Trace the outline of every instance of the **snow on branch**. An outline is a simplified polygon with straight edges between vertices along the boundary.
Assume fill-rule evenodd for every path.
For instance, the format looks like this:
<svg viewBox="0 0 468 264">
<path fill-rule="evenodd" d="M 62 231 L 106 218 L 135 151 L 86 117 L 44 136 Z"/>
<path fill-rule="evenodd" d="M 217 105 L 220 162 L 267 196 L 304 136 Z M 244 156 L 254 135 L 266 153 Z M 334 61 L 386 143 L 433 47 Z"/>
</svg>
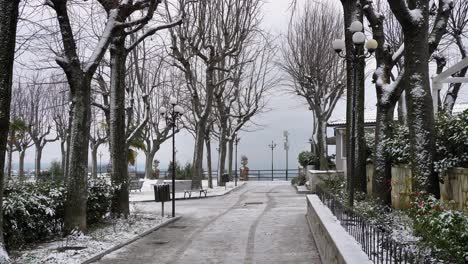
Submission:
<svg viewBox="0 0 468 264">
<path fill-rule="evenodd" d="M 116 20 L 119 14 L 119 9 L 113 9 L 109 11 L 108 20 L 106 26 L 102 35 L 100 38 L 98 43 L 93 53 L 88 61 L 85 65 L 84 72 L 87 74 L 93 74 L 98 66 L 100 61 L 104 55 L 111 40 L 112 34 L 115 28 L 116 24 Z"/>
<path fill-rule="evenodd" d="M 127 48 L 127 52 L 133 50 L 137 45 L 143 41 L 148 37 L 153 35 L 157 32 L 161 30 L 162 30 L 174 27 L 182 24 L 182 19 L 179 19 L 175 21 L 167 24 L 152 28 L 146 32 L 139 38 Z"/>
</svg>

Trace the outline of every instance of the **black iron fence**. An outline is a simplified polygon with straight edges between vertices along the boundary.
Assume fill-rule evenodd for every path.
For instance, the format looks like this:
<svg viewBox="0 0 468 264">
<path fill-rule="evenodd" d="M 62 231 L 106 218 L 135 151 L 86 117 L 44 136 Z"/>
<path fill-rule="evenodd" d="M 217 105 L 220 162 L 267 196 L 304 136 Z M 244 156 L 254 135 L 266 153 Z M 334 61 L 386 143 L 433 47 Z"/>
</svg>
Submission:
<svg viewBox="0 0 468 264">
<path fill-rule="evenodd" d="M 299 176 L 299 169 L 287 169 L 289 170 L 281 169 L 275 170 L 249 170 L 249 181 L 278 181 L 283 180 L 288 181 L 295 177 Z M 167 179 L 171 178 L 171 171 L 159 171 L 159 178 Z M 208 172 L 204 170 L 203 175 L 205 179 L 208 178 Z M 212 171 L 213 178 L 217 178 L 217 171 Z M 233 170 L 230 181 L 234 180 L 235 173 Z M 240 171 L 237 172 L 238 179 L 240 179 Z"/>
<path fill-rule="evenodd" d="M 343 205 L 336 197 L 319 186 L 318 185 L 316 193 L 320 199 L 332 212 L 337 218 L 346 231 L 357 240 L 363 250 L 374 263 L 430 263 L 445 263 L 430 255 L 426 249 L 419 248 L 414 244 L 409 244 L 397 242 L 392 238 L 392 232 L 381 225 L 373 223 L 350 208 Z"/>
<path fill-rule="evenodd" d="M 249 170 L 249 181 L 288 181 L 295 177 L 299 176 L 299 169 L 287 169 L 289 170 L 281 169 L 277 170 Z"/>
</svg>

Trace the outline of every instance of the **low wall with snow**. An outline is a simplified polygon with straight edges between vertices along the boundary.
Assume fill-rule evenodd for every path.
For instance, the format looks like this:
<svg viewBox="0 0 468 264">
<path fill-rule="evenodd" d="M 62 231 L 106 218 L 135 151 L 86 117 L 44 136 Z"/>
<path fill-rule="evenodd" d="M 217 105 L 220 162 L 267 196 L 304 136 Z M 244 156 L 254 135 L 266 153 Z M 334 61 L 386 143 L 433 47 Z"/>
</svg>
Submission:
<svg viewBox="0 0 468 264">
<path fill-rule="evenodd" d="M 321 202 L 317 195 L 307 195 L 307 219 L 321 257 L 322 263 L 336 263 L 363 264 L 372 263 L 367 256 L 362 250 L 360 246 L 354 238 L 346 232 L 339 222 L 329 209 Z"/>
</svg>

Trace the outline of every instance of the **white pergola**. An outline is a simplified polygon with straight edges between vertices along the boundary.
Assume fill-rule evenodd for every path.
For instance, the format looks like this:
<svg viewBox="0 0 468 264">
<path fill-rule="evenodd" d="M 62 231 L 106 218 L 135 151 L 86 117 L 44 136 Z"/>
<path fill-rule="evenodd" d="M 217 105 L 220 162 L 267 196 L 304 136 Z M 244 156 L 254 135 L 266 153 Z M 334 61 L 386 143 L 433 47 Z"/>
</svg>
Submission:
<svg viewBox="0 0 468 264">
<path fill-rule="evenodd" d="M 452 75 L 458 72 L 464 68 L 468 66 L 468 56 L 462 60 L 441 73 L 432 77 L 432 93 L 434 110 L 434 114 L 437 115 L 438 109 L 438 100 L 439 92 L 443 87 L 443 83 L 468 83 L 468 77 L 452 77 Z"/>
</svg>

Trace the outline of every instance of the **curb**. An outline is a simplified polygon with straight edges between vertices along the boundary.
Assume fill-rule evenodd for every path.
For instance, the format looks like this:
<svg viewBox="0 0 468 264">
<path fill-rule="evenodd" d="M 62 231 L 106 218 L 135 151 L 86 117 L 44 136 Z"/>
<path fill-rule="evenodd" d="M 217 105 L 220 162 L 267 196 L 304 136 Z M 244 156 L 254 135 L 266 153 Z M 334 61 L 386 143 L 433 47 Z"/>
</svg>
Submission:
<svg viewBox="0 0 468 264">
<path fill-rule="evenodd" d="M 155 231 L 172 223 L 177 221 L 182 218 L 182 216 L 178 216 L 174 218 L 172 218 L 150 229 L 143 232 L 143 233 L 139 234 L 123 243 L 119 244 L 108 249 L 95 255 L 88 259 L 82 262 L 82 264 L 89 264 L 95 262 L 99 260 L 106 255 L 136 241 L 137 240 Z"/>
<path fill-rule="evenodd" d="M 299 190 L 298 186 L 294 185 L 295 190 L 296 188 L 296 193 L 299 194 L 312 194 L 313 192 L 307 189 L 305 190 Z"/>
<path fill-rule="evenodd" d="M 241 185 L 231 189 L 225 193 L 224 194 L 210 195 L 212 196 L 203 197 L 205 196 L 199 197 L 175 198 L 176 201 L 181 200 L 191 200 L 206 199 L 210 198 L 223 196 L 229 194 L 234 191 L 239 189 L 246 185 L 248 183 L 245 183 Z M 154 198 L 153 200 L 148 200 L 134 201 L 130 201 L 130 203 L 137 203 L 144 202 L 142 203 L 150 202 L 154 202 Z M 171 198 L 171 200 L 169 202 L 173 200 Z"/>
</svg>

